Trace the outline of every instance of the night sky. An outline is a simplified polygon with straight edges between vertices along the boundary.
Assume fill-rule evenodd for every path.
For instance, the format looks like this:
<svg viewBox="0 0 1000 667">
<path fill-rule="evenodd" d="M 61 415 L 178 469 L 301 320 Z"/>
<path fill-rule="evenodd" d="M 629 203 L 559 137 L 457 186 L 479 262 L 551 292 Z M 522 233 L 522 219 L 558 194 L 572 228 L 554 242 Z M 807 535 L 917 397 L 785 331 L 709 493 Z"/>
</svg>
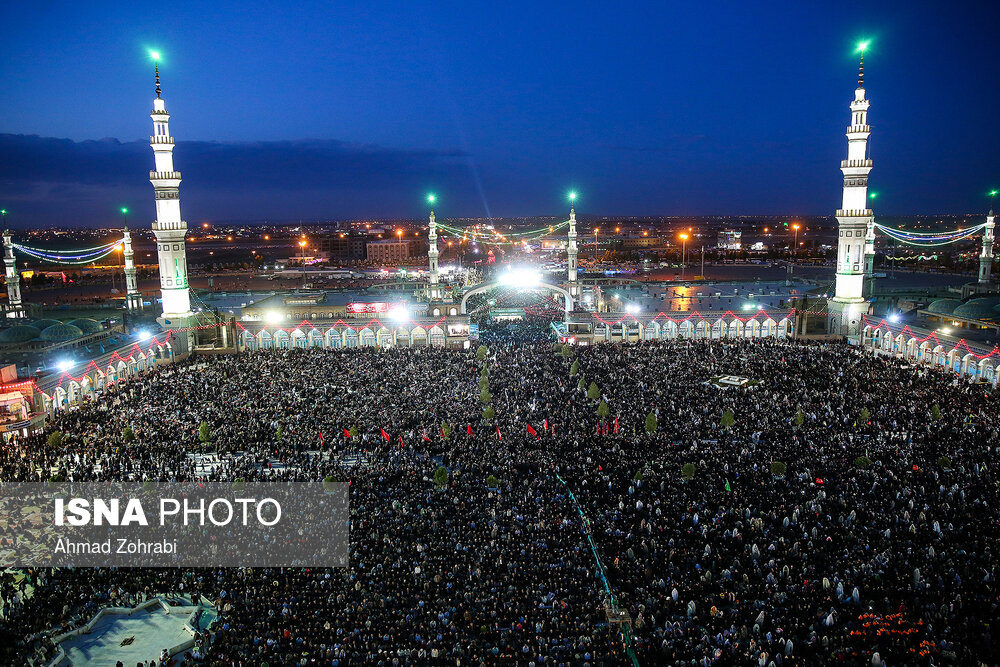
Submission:
<svg viewBox="0 0 1000 667">
<path fill-rule="evenodd" d="M 563 214 L 567 189 L 579 189 L 581 212 L 600 215 L 831 214 L 840 204 L 839 160 L 846 157 L 845 129 L 857 74 L 856 42 L 872 39 L 866 61 L 877 215 L 984 212 L 986 190 L 1000 184 L 1000 58 L 997 54 L 1000 3 L 918 2 L 429 2 L 251 2 L 73 3 L 40 1 L 4 4 L 0 12 L 0 206 L 9 210 L 12 226 L 114 224 L 119 206 L 129 205 L 137 225 L 153 216 L 149 114 L 154 93 L 149 48 L 162 51 L 161 73 L 181 183 L 182 212 L 188 221 L 349 219 L 424 216 L 423 193 L 434 190 L 442 217 Z"/>
</svg>

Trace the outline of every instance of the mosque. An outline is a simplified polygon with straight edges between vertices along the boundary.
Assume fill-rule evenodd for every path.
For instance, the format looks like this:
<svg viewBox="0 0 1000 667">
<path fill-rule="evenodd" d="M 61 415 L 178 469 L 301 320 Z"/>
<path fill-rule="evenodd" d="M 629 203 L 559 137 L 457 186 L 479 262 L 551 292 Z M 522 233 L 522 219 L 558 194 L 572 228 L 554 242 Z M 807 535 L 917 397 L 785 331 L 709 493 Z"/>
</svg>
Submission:
<svg viewBox="0 0 1000 667">
<path fill-rule="evenodd" d="M 227 317 L 204 307 L 193 308 L 185 246 L 187 227 L 180 210 L 181 173 L 173 165 L 174 142 L 156 64 L 150 145 L 155 159 L 149 177 L 154 190 L 155 216 L 152 228 L 156 241 L 162 306 L 158 316 L 137 291 L 134 255 L 128 228 L 112 245 L 123 250 L 126 293 L 120 322 L 86 317 L 59 320 L 22 300 L 14 250 L 43 258 L 56 256 L 49 251 L 17 244 L 8 230 L 2 234 L 8 299 L 0 314 L 10 325 L 0 331 L 0 352 L 11 358 L 44 359 L 41 373 L 8 365 L 0 374 L 0 430 L 4 437 L 37 429 L 55 411 L 68 409 L 153 367 L 198 354 L 234 353 L 265 348 L 433 347 L 468 349 L 476 337 L 468 312 L 470 297 L 500 288 L 551 293 L 563 303 L 566 316 L 552 325 L 554 339 L 579 345 L 678 338 L 707 339 L 750 337 L 845 338 L 876 353 L 910 358 L 916 363 L 946 368 L 995 385 L 1000 351 L 994 345 L 957 336 L 965 330 L 1000 330 L 1000 295 L 992 278 L 994 213 L 974 228 L 936 235 L 910 233 L 878 225 L 868 202 L 868 180 L 873 164 L 869 154 L 870 131 L 862 54 L 857 87 L 850 108 L 847 160 L 842 160 L 843 200 L 836 214 L 839 229 L 835 289 L 831 297 L 783 294 L 777 285 L 747 285 L 729 290 L 707 283 L 664 286 L 665 291 L 704 301 L 704 307 L 677 311 L 641 306 L 608 283 L 581 281 L 575 207 L 569 211 L 565 278 L 545 276 L 528 267 L 500 272 L 487 282 L 471 285 L 445 284 L 439 274 L 437 224 L 433 210 L 428 219 L 428 278 L 411 292 L 308 290 L 278 293 L 244 305 L 238 317 Z M 963 289 L 963 299 L 938 299 L 917 312 L 948 325 L 929 329 L 871 315 L 875 231 L 919 241 L 948 242 L 982 231 L 979 280 Z M 105 245 L 77 258 L 110 252 Z"/>
</svg>

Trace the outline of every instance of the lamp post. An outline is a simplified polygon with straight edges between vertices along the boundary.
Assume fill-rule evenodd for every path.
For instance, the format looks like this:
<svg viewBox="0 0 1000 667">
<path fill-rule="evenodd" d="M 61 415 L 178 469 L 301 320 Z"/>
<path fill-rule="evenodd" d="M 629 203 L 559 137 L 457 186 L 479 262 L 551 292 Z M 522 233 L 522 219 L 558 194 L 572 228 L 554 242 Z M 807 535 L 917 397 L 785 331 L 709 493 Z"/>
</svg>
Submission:
<svg viewBox="0 0 1000 667">
<path fill-rule="evenodd" d="M 798 245 L 797 240 L 797 235 L 800 228 L 800 223 L 793 223 L 792 228 L 794 233 L 793 252 L 793 258 L 796 254 Z"/>
<path fill-rule="evenodd" d="M 682 260 L 681 267 L 682 271 L 681 276 L 683 282 L 685 278 L 685 268 L 686 242 L 689 238 L 689 234 L 685 233 L 681 233 L 679 236 L 682 241 Z"/>
</svg>

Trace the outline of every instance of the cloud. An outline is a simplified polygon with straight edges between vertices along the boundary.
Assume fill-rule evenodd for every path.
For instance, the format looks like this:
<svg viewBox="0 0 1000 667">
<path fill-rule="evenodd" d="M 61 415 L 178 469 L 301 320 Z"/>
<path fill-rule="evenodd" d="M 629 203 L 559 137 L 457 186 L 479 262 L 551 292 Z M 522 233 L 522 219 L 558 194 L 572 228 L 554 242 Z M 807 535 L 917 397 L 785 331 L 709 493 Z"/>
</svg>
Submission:
<svg viewBox="0 0 1000 667">
<path fill-rule="evenodd" d="M 406 150 L 328 140 L 296 140 L 292 141 L 224 142 L 187 141 L 176 144 L 175 165 L 183 173 L 182 197 L 191 196 L 223 217 L 253 217 L 264 193 L 296 195 L 322 209 L 322 195 L 353 193 L 363 199 L 378 198 L 383 191 L 421 188 L 424 183 L 467 179 L 467 155 L 461 151 Z M 30 219 L 33 207 L 49 218 L 65 218 L 76 213 L 83 216 L 76 224 L 88 224 L 86 201 L 102 200 L 104 208 L 124 199 L 146 195 L 153 201 L 147 176 L 153 162 L 150 148 L 146 141 L 122 142 L 116 139 L 78 141 L 33 135 L 0 134 L 0 186 L 4 200 L 18 202 L 25 219 Z M 322 215 L 321 211 L 292 210 L 288 216 Z M 254 210 L 248 210 L 248 201 L 254 200 Z M 286 204 L 290 197 L 280 197 Z"/>
</svg>

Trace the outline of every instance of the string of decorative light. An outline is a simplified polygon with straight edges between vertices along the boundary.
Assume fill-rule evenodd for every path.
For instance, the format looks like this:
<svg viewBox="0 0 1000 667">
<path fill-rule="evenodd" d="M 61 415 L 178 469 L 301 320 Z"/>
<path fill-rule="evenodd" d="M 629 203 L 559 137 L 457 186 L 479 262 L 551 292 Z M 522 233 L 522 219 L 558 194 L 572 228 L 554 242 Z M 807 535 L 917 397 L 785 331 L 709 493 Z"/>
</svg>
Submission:
<svg viewBox="0 0 1000 667">
<path fill-rule="evenodd" d="M 101 246 L 82 249 L 71 249 L 63 251 L 54 251 L 17 244 L 12 244 L 15 249 L 33 258 L 51 263 L 62 264 L 81 265 L 93 262 L 110 254 L 121 245 L 122 240 L 118 239 Z"/>
<path fill-rule="evenodd" d="M 986 227 L 986 223 L 967 228 L 944 232 L 915 232 L 892 228 L 876 223 L 875 228 L 892 238 L 908 245 L 927 247 L 936 247 L 950 244 L 965 239 L 978 233 Z"/>
</svg>

